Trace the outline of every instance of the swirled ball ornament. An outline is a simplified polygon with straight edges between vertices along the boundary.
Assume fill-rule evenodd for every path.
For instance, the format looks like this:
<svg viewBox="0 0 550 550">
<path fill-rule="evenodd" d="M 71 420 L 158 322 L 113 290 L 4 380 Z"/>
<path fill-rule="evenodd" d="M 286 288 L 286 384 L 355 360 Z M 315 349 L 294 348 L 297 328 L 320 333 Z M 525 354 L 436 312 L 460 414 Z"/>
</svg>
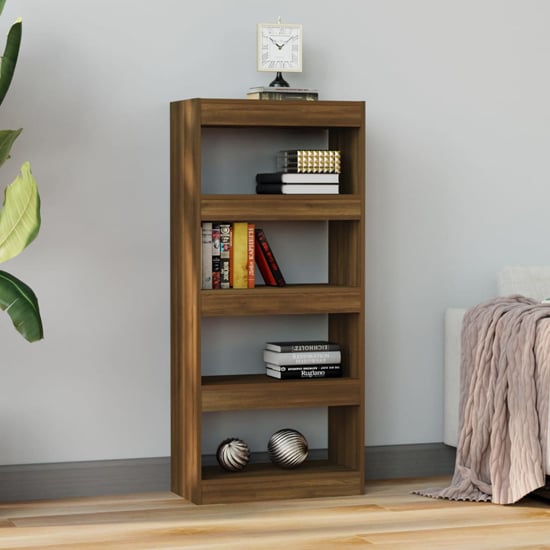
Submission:
<svg viewBox="0 0 550 550">
<path fill-rule="evenodd" d="M 249 447 L 243 440 L 236 438 L 228 438 L 221 442 L 217 450 L 216 457 L 220 466 L 227 471 L 232 472 L 236 472 L 241 470 L 248 464 L 250 455 Z"/>
<path fill-rule="evenodd" d="M 288 428 L 284 428 L 274 433 L 271 437 L 268 443 L 268 450 L 271 461 L 276 465 L 282 468 L 289 469 L 295 468 L 304 462 L 308 455 L 308 444 L 305 436 L 296 430 Z"/>
</svg>

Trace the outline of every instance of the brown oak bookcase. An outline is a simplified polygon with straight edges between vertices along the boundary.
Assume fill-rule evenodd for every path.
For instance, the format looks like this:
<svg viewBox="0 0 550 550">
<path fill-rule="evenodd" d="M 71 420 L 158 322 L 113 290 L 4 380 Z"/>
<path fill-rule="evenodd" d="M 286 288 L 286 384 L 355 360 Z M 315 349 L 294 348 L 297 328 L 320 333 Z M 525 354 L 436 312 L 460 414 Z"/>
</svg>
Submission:
<svg viewBox="0 0 550 550">
<path fill-rule="evenodd" d="M 364 492 L 364 289 L 365 241 L 364 231 L 365 175 L 365 103 L 353 101 L 271 101 L 228 99 L 187 99 L 170 104 L 171 194 L 171 490 L 197 504 L 256 500 L 360 494 Z M 340 149 L 342 157 L 341 193 L 337 195 L 256 195 L 252 182 L 250 194 L 203 194 L 201 185 L 202 137 L 205 128 L 235 128 L 268 133 L 277 129 L 319 129 L 327 133 L 327 148 Z M 321 284 L 295 284 L 274 288 L 259 284 L 253 289 L 201 290 L 201 222 L 206 220 L 252 220 L 285 223 L 297 221 L 322 221 L 328 223 L 328 282 Z M 231 370 L 224 376 L 204 376 L 201 361 L 201 322 L 204 317 L 229 317 L 237 323 L 239 316 L 272 316 L 324 314 L 328 319 L 328 338 L 341 343 L 343 378 L 312 380 L 275 380 L 264 374 L 231 374 Z M 217 466 L 203 466 L 201 456 L 201 417 L 204 412 L 266 409 L 267 402 L 269 409 L 327 407 L 327 460 L 308 460 L 297 469 L 285 470 L 270 464 L 250 464 L 240 473 L 227 473 Z"/>
</svg>

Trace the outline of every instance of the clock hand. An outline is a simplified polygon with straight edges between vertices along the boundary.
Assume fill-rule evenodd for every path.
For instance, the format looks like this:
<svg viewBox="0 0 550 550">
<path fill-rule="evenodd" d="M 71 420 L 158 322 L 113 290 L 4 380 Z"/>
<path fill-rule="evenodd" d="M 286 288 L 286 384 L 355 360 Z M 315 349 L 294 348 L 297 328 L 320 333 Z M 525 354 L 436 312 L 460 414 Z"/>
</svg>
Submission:
<svg viewBox="0 0 550 550">
<path fill-rule="evenodd" d="M 289 37 L 283 44 L 283 46 L 285 45 L 291 40 L 297 37 L 295 36 L 297 35 L 293 35 Z"/>
<path fill-rule="evenodd" d="M 271 36 L 268 36 L 268 37 L 276 46 L 280 51 L 284 45 L 285 44 L 280 44 L 274 40 Z"/>
</svg>

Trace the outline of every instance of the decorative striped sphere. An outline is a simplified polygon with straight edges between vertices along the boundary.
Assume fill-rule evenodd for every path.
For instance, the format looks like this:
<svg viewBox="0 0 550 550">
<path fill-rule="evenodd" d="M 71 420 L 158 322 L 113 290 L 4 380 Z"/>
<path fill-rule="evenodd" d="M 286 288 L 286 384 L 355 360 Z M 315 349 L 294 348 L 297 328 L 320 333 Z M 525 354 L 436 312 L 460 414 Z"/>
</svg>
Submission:
<svg viewBox="0 0 550 550">
<path fill-rule="evenodd" d="M 221 442 L 217 449 L 216 458 L 221 467 L 226 470 L 232 472 L 236 472 L 242 470 L 249 462 L 250 453 L 248 445 L 242 440 L 237 438 L 228 438 Z"/>
<path fill-rule="evenodd" d="M 279 467 L 289 469 L 297 467 L 304 462 L 308 455 L 308 444 L 306 439 L 303 434 L 294 429 L 287 428 L 276 431 L 271 437 L 268 443 L 268 450 L 271 461 Z"/>
</svg>

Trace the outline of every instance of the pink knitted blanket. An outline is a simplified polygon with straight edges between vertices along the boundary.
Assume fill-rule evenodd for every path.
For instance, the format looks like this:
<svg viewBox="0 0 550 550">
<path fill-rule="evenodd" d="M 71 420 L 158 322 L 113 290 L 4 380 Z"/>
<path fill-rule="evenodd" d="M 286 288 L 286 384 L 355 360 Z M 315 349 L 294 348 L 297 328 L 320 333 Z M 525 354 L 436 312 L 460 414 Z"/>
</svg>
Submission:
<svg viewBox="0 0 550 550">
<path fill-rule="evenodd" d="M 419 490 L 416 494 L 453 500 L 488 501 L 500 504 L 508 504 L 516 502 L 529 493 L 545 484 L 545 476 L 550 369 L 550 325 L 539 321 L 550 317 L 550 305 L 538 303 L 522 296 L 498 297 L 468 310 L 464 318 L 461 340 L 461 362 L 459 436 L 454 475 L 450 487 Z"/>
</svg>

